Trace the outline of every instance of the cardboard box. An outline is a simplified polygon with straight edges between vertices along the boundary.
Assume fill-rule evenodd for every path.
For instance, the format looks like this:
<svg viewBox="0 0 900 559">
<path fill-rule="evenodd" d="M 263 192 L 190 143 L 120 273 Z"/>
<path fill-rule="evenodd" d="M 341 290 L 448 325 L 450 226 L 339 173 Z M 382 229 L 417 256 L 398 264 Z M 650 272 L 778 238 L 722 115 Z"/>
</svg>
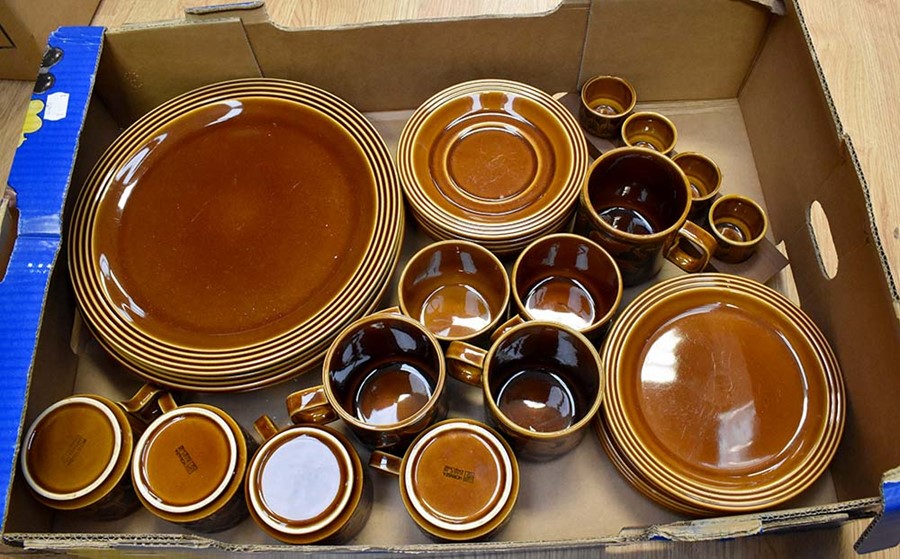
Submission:
<svg viewBox="0 0 900 559">
<path fill-rule="evenodd" d="M 780 15 L 769 4 L 742 0 L 568 0 L 549 13 L 531 16 L 491 17 L 289 30 L 272 25 L 258 3 L 195 11 L 184 21 L 106 31 L 96 28 L 63 28 L 50 37 L 50 46 L 64 50 L 53 88 L 34 97 L 41 126 L 24 137 L 8 182 L 18 194 L 19 230 L 5 279 L 0 284 L 0 372 L 4 379 L 0 420 L 0 479 L 11 482 L 4 508 L 3 541 L 10 547 L 91 554 L 101 549 L 164 554 L 179 550 L 254 552 L 363 553 L 381 551 L 482 556 L 525 553 L 571 557 L 629 541 L 718 539 L 827 525 L 882 514 L 861 549 L 884 547 L 897 543 L 900 473 L 888 474 L 878 496 L 883 473 L 900 463 L 893 410 L 900 399 L 898 293 L 873 230 L 868 191 L 851 143 L 834 112 L 800 15 L 791 5 Z M 30 497 L 16 470 L 15 455 L 22 429 L 49 403 L 74 392 L 91 391 L 122 398 L 139 385 L 93 342 L 76 317 L 63 246 L 66 212 L 91 166 L 122 128 L 159 103 L 193 88 L 226 79 L 262 75 L 306 82 L 331 90 L 365 112 L 392 147 L 411 109 L 442 88 L 471 78 L 502 77 L 529 83 L 551 93 L 575 91 L 584 80 L 601 72 L 622 75 L 633 81 L 643 106 L 665 111 L 680 129 L 679 147 L 709 153 L 726 173 L 725 191 L 748 193 L 766 202 L 774 240 L 786 246 L 801 304 L 823 330 L 839 358 L 847 388 L 848 412 L 843 442 L 828 473 L 799 498 L 772 512 L 701 520 L 684 519 L 647 501 L 619 476 L 591 435 L 568 456 L 545 464 L 522 463 L 523 489 L 512 521 L 493 543 L 442 545 L 431 543 L 405 515 L 395 480 L 374 475 L 376 504 L 367 526 L 349 546 L 293 548 L 270 540 L 250 521 L 212 538 L 191 534 L 140 511 L 118 522 L 100 523 L 46 510 Z M 282 385 L 244 395 L 181 394 L 181 400 L 200 400 L 224 407 L 246 426 L 264 412 L 285 423 L 284 395 L 319 379 L 310 373 Z M 839 263 L 833 279 L 825 273 L 808 218 L 816 201 L 829 218 Z M 451 415 L 482 416 L 478 391 L 452 386 Z M 413 233 L 404 245 L 404 259 L 427 240 Z"/>
<path fill-rule="evenodd" d="M 6 0 L 0 4 L 0 79 L 33 80 L 41 64 L 41 58 L 46 46 L 49 33 L 62 25 L 84 25 L 89 24 L 101 0 L 71 0 L 63 2 L 52 0 Z"/>
</svg>

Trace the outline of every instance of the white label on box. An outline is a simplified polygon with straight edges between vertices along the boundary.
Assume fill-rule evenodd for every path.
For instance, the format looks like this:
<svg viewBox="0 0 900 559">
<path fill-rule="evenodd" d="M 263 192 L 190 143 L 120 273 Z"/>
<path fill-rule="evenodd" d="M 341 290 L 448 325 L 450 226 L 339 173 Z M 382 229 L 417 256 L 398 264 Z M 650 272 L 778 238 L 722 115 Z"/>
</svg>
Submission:
<svg viewBox="0 0 900 559">
<path fill-rule="evenodd" d="M 66 118 L 69 99 L 69 94 L 65 92 L 57 92 L 49 95 L 48 94 L 46 106 L 44 113 L 44 119 L 48 121 L 57 121 Z"/>
</svg>

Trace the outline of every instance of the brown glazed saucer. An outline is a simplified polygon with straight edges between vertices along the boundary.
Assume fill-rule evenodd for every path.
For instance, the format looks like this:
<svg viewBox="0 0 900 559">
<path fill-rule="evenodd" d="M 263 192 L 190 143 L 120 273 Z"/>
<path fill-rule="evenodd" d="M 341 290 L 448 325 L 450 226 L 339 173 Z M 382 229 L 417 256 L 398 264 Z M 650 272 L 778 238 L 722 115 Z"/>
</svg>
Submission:
<svg viewBox="0 0 900 559">
<path fill-rule="evenodd" d="M 804 490 L 824 471 L 835 451 L 843 428 L 845 409 L 843 386 L 837 362 L 826 341 L 810 319 L 781 295 L 753 281 L 724 274 L 696 274 L 672 279 L 650 288 L 631 303 L 611 330 L 602 350 L 607 391 L 603 413 L 613 441 L 639 475 L 691 507 L 730 512 L 755 510 L 776 505 Z"/>
<path fill-rule="evenodd" d="M 456 85 L 438 93 L 417 109 L 403 129 L 398 147 L 398 164 L 404 189 L 415 217 L 443 238 L 459 238 L 490 243 L 528 235 L 557 225 L 561 216 L 569 215 L 576 199 L 581 177 L 588 164 L 586 143 L 575 120 L 562 105 L 544 92 L 520 83 L 503 80 L 479 80 Z"/>
</svg>

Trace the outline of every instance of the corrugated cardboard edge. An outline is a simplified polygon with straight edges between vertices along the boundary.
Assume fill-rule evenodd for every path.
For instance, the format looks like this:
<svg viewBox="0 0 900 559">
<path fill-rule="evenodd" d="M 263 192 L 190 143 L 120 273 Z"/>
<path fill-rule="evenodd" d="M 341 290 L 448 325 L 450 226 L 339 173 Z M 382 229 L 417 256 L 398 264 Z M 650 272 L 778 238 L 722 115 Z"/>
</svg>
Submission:
<svg viewBox="0 0 900 559">
<path fill-rule="evenodd" d="M 18 194 L 19 222 L 18 238 L 12 252 L 6 276 L 0 284 L 0 338 L 0 377 L 3 381 L 0 385 L 0 482 L 5 488 L 0 497 L 0 510 L 6 511 L 31 375 L 52 270 L 56 265 L 61 239 L 63 203 L 70 183 L 81 132 L 86 114 L 102 43 L 102 27 L 69 27 L 50 34 L 49 44 L 70 52 L 55 68 L 59 78 L 51 90 L 31 97 L 44 102 L 42 127 L 28 135 L 18 150 L 9 177 L 9 183 Z M 66 116 L 53 121 L 45 112 L 49 94 L 58 91 L 68 92 Z"/>
<path fill-rule="evenodd" d="M 887 472 L 884 476 L 881 488 L 883 505 L 883 509 L 876 516 L 854 545 L 854 549 L 859 553 L 867 553 L 889 548 L 900 544 L 900 467 Z"/>
<path fill-rule="evenodd" d="M 656 540 L 691 542 L 730 538 L 805 528 L 829 526 L 854 518 L 871 516 L 880 506 L 880 499 L 867 499 L 826 506 L 712 519 L 705 519 L 639 528 L 625 528 L 616 536 L 570 540 L 564 541 L 566 553 L 574 553 L 580 550 L 599 550 L 606 547 Z M 4 535 L 4 542 L 27 549 L 49 551 L 78 550 L 175 549 L 192 551 L 205 550 L 230 553 L 277 554 L 288 552 L 298 556 L 316 556 L 335 551 L 333 546 L 246 545 L 228 544 L 200 536 L 168 534 L 43 534 L 9 533 Z M 560 551 L 561 541 L 531 541 L 527 542 L 488 542 L 453 544 L 447 543 L 389 547 L 352 545 L 340 547 L 343 554 L 374 554 L 452 556 L 467 554 L 503 553 L 508 554 Z"/>
<path fill-rule="evenodd" d="M 876 247 L 881 259 L 883 271 L 892 297 L 895 313 L 900 321 L 900 290 L 891 270 L 890 263 L 882 241 L 874 211 L 870 187 L 862 169 L 858 154 L 854 146 L 851 136 L 846 132 L 837 109 L 817 52 L 812 40 L 810 32 L 801 8 L 796 0 L 791 0 L 796 11 L 804 38 L 806 42 L 827 103 L 840 138 L 845 144 L 851 158 L 855 171 L 863 190 L 870 225 L 873 233 L 872 240 Z M 767 3 L 766 0 L 760 0 L 761 3 Z"/>
</svg>

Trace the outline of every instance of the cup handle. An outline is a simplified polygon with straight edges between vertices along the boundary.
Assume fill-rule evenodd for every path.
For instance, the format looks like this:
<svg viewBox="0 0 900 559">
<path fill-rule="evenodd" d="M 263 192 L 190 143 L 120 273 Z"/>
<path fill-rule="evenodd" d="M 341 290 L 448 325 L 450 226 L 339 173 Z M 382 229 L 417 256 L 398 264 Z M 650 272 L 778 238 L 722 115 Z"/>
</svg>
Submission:
<svg viewBox="0 0 900 559">
<path fill-rule="evenodd" d="M 377 470 L 399 477 L 401 470 L 402 459 L 394 455 L 376 450 L 371 453 L 369 461 L 369 466 Z"/>
<path fill-rule="evenodd" d="M 682 227 L 677 233 L 676 239 L 666 252 L 666 258 L 688 273 L 702 272 L 708 264 L 711 257 L 715 252 L 717 245 L 715 238 L 702 228 L 691 221 L 686 221 Z M 688 252 L 681 245 L 682 240 L 686 240 L 698 251 L 699 255 Z"/>
<path fill-rule="evenodd" d="M 298 424 L 310 423 L 317 424 L 325 424 L 335 421 L 338 417 L 334 408 L 329 402 L 323 384 L 292 393 L 286 399 L 287 409 L 293 423 Z"/>
<path fill-rule="evenodd" d="M 169 410 L 163 408 L 162 402 L 164 398 L 171 401 L 171 395 L 163 389 L 151 384 L 145 384 L 129 399 L 118 404 L 126 413 L 147 424 L 153 421 L 160 413 L 164 413 Z"/>
<path fill-rule="evenodd" d="M 487 352 L 482 349 L 468 343 L 459 341 L 453 341 L 449 345 L 446 351 L 447 368 L 450 375 L 458 380 L 471 385 L 479 387 L 481 386 L 484 363 Z"/>
<path fill-rule="evenodd" d="M 512 328 L 521 324 L 525 323 L 525 319 L 520 315 L 516 314 L 499 326 L 497 328 L 491 335 L 491 342 L 495 341 Z"/>
<path fill-rule="evenodd" d="M 178 406 L 174 399 L 170 393 L 166 392 L 160 396 L 157 402 L 158 407 L 163 414 L 171 411 L 178 407 Z"/>
<path fill-rule="evenodd" d="M 256 431 L 264 441 L 268 440 L 276 435 L 280 431 L 269 416 L 263 415 L 256 420 L 253 425 Z"/>
</svg>

